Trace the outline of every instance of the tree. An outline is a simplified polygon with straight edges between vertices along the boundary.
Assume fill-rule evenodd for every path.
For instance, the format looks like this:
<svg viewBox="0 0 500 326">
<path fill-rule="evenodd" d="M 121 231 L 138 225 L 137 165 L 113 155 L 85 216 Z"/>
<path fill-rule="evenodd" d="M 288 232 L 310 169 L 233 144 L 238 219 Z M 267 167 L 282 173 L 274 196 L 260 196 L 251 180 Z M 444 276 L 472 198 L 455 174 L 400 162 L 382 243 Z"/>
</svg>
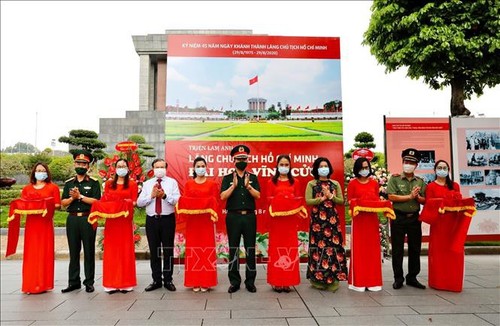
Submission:
<svg viewBox="0 0 500 326">
<path fill-rule="evenodd" d="M 25 159 L 26 154 L 18 154 L 10 155 L 12 154 L 0 153 L 0 177 L 14 177 L 18 175 L 24 175 L 28 173 L 31 169 L 27 171 L 25 167 L 21 162 Z"/>
<path fill-rule="evenodd" d="M 7 153 L 35 153 L 39 152 L 37 148 L 33 145 L 28 143 L 21 142 L 17 142 L 14 146 L 10 146 L 5 148 L 2 152 Z"/>
<path fill-rule="evenodd" d="M 344 154 L 345 159 L 352 159 L 352 154 L 356 149 L 363 148 L 372 149 L 376 147 L 376 144 L 374 143 L 374 139 L 373 135 L 367 132 L 360 132 L 355 136 L 354 141 L 355 139 L 354 147 Z M 374 153 L 374 157 L 371 162 L 374 163 L 380 163 L 381 160 L 385 160 L 382 153 Z M 349 171 L 349 169 L 345 167 L 345 171 Z M 352 166 L 350 169 L 352 170 Z"/>
<path fill-rule="evenodd" d="M 155 152 L 150 150 L 154 150 L 154 146 L 147 144 L 145 139 L 143 135 L 138 134 L 134 134 L 129 136 L 127 140 L 135 142 L 138 146 L 139 148 L 136 152 L 142 157 L 156 157 L 156 156 Z"/>
<path fill-rule="evenodd" d="M 369 148 L 367 149 L 375 148 L 376 146 L 373 135 L 367 132 L 359 132 L 355 137 L 355 142 L 354 147 L 359 148 Z"/>
<path fill-rule="evenodd" d="M 75 175 L 74 164 L 73 157 L 68 155 L 66 156 L 58 157 L 54 157 L 49 165 L 49 167 L 53 180 L 62 182 L 66 180 Z"/>
<path fill-rule="evenodd" d="M 493 87 L 500 83 L 500 12 L 500 1 L 468 0 L 458 1 L 452 0 L 436 1 L 394 0 L 374 0 L 370 25 L 364 36 L 363 44 L 370 46 L 371 53 L 375 56 L 378 62 L 386 66 L 386 72 L 392 72 L 402 67 L 408 67 L 407 76 L 413 79 L 421 78 L 433 89 L 440 89 L 451 85 L 451 95 L 450 110 L 452 116 L 470 115 L 470 111 L 465 107 L 464 100 L 471 98 L 472 94 L 482 95 L 485 87 Z"/>
<path fill-rule="evenodd" d="M 107 146 L 104 142 L 98 140 L 98 134 L 93 131 L 87 130 L 80 130 L 70 130 L 69 137 L 65 136 L 61 136 L 58 140 L 63 143 L 67 143 L 80 149 L 85 149 L 91 151 L 96 161 L 103 158 L 107 155 L 101 150 Z M 69 151 L 72 155 L 78 149 L 70 149 Z"/>
</svg>

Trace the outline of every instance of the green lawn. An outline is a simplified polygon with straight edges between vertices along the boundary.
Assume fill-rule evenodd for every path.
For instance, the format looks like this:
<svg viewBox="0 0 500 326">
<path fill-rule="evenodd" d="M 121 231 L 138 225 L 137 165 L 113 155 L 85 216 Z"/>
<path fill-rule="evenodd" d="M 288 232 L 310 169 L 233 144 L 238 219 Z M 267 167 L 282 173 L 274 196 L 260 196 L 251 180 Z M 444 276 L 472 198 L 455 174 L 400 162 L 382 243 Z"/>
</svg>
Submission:
<svg viewBox="0 0 500 326">
<path fill-rule="evenodd" d="M 305 121 L 293 122 L 265 122 L 261 123 L 249 122 L 211 122 L 191 121 L 174 121 L 170 120 L 166 122 L 166 140 L 179 140 L 185 137 L 193 137 L 197 140 L 224 141 L 230 140 L 263 141 L 342 141 L 342 121 L 333 121 L 309 122 Z M 210 134 L 199 137 L 195 136 L 210 133 Z"/>
<path fill-rule="evenodd" d="M 288 121 L 286 122 L 280 122 L 281 124 L 293 127 L 302 128 L 310 130 L 323 132 L 330 133 L 338 135 L 343 135 L 342 125 L 342 121 L 318 121 L 314 122 L 302 121 Z"/>
<path fill-rule="evenodd" d="M 221 129 L 230 126 L 234 124 L 233 122 L 212 122 L 190 121 L 186 121 L 166 120 L 165 135 L 167 140 L 170 140 L 175 137 L 182 136 L 194 136 Z"/>
</svg>

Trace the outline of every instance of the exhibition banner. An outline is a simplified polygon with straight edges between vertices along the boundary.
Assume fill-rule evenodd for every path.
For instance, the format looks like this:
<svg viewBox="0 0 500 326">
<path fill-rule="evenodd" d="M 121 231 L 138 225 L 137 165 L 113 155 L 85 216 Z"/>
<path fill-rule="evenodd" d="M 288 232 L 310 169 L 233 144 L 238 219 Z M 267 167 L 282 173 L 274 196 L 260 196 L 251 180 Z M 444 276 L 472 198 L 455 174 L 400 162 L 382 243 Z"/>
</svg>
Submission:
<svg viewBox="0 0 500 326">
<path fill-rule="evenodd" d="M 402 173 L 402 163 L 401 152 L 407 148 L 414 148 L 420 151 L 421 159 L 414 173 L 423 178 L 426 184 L 435 180 L 434 165 L 437 160 L 445 160 L 451 165 L 450 130 L 449 125 L 449 118 L 406 118 L 384 117 L 385 135 L 385 146 L 386 162 L 388 170 L 391 174 L 398 174 Z M 422 227 L 422 232 L 426 237 L 429 233 L 429 225 L 423 222 Z"/>
<path fill-rule="evenodd" d="M 167 35 L 166 94 L 165 112 L 166 120 L 165 147 L 168 175 L 176 179 L 182 192 L 185 184 L 192 176 L 194 159 L 200 155 L 207 160 L 208 176 L 220 185 L 223 176 L 233 171 L 234 167 L 230 152 L 233 147 L 240 144 L 248 146 L 251 151 L 247 170 L 257 175 L 261 189 L 261 199 L 257 201 L 257 252 L 260 257 L 267 257 L 267 235 L 269 219 L 266 204 L 266 186 L 275 172 L 277 155 L 290 154 L 292 172 L 304 193 L 307 182 L 313 179 L 311 172 L 313 162 L 318 157 L 328 157 L 334 168 L 333 178 L 343 186 L 342 104 L 340 80 L 340 38 L 324 37 L 294 37 L 251 35 Z M 217 235 L 218 257 L 223 259 L 226 248 L 225 211 L 216 225 Z M 298 237 L 301 256 L 306 256 L 309 225 L 309 219 L 296 221 L 301 225 Z M 177 227 L 178 238 L 175 243 L 182 241 L 184 222 L 180 220 Z M 337 210 L 344 221 L 344 206 Z M 181 246 L 175 254 L 182 258 Z"/>
<path fill-rule="evenodd" d="M 460 184 L 462 196 L 474 198 L 477 210 L 469 227 L 468 238 L 476 240 L 500 241 L 500 122 L 500 118 L 451 118 L 453 151 L 453 173 L 455 181 Z"/>
</svg>

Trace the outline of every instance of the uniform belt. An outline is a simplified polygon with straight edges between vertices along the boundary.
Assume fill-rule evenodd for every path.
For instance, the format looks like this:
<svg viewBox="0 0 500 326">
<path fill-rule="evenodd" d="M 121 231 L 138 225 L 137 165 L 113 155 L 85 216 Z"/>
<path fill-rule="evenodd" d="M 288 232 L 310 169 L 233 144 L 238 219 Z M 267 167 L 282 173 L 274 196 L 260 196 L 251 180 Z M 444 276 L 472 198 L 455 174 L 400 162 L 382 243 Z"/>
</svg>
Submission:
<svg viewBox="0 0 500 326">
<path fill-rule="evenodd" d="M 172 214 L 164 215 L 157 214 L 155 215 L 147 215 L 147 217 L 157 219 L 165 218 L 169 217 L 174 216 L 174 213 L 170 213 Z"/>
<path fill-rule="evenodd" d="M 84 212 L 80 212 L 74 211 L 76 212 L 68 212 L 70 216 L 71 215 L 80 217 L 85 216 L 87 216 L 91 213 L 88 211 Z"/>
<path fill-rule="evenodd" d="M 231 213 L 233 213 L 241 215 L 247 215 L 252 213 L 254 211 L 252 210 L 230 210 Z"/>
<path fill-rule="evenodd" d="M 406 217 L 413 217 L 418 215 L 419 211 L 413 212 L 405 212 L 398 210 L 394 210 L 397 216 L 398 215 Z"/>
</svg>

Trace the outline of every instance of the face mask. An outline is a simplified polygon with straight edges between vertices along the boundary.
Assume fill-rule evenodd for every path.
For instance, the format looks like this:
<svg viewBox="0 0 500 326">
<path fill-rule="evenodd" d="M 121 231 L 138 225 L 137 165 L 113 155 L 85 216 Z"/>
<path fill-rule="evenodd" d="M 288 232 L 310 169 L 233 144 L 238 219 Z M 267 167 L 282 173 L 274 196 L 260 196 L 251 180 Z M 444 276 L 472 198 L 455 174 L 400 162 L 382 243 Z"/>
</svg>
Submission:
<svg viewBox="0 0 500 326">
<path fill-rule="evenodd" d="M 77 167 L 76 166 L 75 171 L 78 175 L 85 175 L 87 173 L 88 169 L 86 168 L 81 167 Z"/>
<path fill-rule="evenodd" d="M 414 171 L 416 167 L 417 166 L 415 166 L 411 164 L 403 164 L 403 170 L 404 172 L 409 174 L 414 172 Z"/>
<path fill-rule="evenodd" d="M 201 176 L 205 176 L 206 172 L 206 168 L 202 167 L 199 167 L 195 168 L 196 175 Z"/>
<path fill-rule="evenodd" d="M 321 167 L 319 168 L 318 169 L 318 175 L 322 177 L 324 177 L 328 176 L 329 172 L 330 172 L 328 167 Z"/>
<path fill-rule="evenodd" d="M 371 172 L 367 169 L 363 169 L 359 171 L 359 175 L 363 177 L 367 177 L 370 173 Z"/>
<path fill-rule="evenodd" d="M 128 173 L 128 168 L 117 168 L 116 170 L 116 174 L 121 177 L 125 177 Z"/>
<path fill-rule="evenodd" d="M 288 168 L 290 167 L 280 166 L 278 168 L 278 172 L 283 175 L 287 175 L 288 174 L 290 169 Z"/>
<path fill-rule="evenodd" d="M 166 174 L 166 168 L 154 168 L 154 176 L 157 178 L 163 178 Z"/>
<path fill-rule="evenodd" d="M 238 162 L 237 161 L 235 165 L 238 170 L 243 171 L 245 170 L 247 166 L 247 162 L 241 161 Z"/>
<path fill-rule="evenodd" d="M 41 181 L 45 180 L 48 176 L 47 172 L 35 172 L 35 179 L 39 181 Z"/>
<path fill-rule="evenodd" d="M 448 176 L 448 170 L 438 170 L 437 169 L 436 174 L 439 177 L 443 177 L 443 178 Z"/>
</svg>

